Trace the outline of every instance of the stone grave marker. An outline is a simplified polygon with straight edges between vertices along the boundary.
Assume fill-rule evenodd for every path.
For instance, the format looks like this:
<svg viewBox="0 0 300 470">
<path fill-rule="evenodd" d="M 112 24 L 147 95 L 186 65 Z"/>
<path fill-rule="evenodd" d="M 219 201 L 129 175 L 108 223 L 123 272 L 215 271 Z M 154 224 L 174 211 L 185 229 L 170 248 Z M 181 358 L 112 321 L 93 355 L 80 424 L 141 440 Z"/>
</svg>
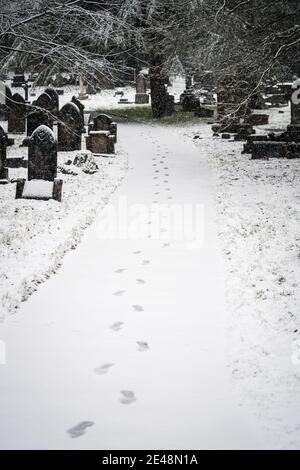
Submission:
<svg viewBox="0 0 300 470">
<path fill-rule="evenodd" d="M 29 140 L 28 161 L 28 181 L 33 180 L 40 179 L 53 182 L 57 175 L 57 142 L 52 130 L 48 127 L 44 125 L 41 125 L 34 131 Z"/>
<path fill-rule="evenodd" d="M 86 135 L 86 148 L 94 154 L 115 154 L 114 143 L 114 138 L 109 131 L 105 131 L 91 131 L 87 137 Z"/>
<path fill-rule="evenodd" d="M 95 116 L 89 126 L 89 133 L 92 131 L 109 131 L 114 137 L 114 141 L 117 142 L 117 124 L 113 122 L 111 118 L 108 115 L 104 114 L 100 114 L 96 116 Z"/>
<path fill-rule="evenodd" d="M 59 151 L 70 151 L 81 150 L 82 123 L 82 117 L 78 108 L 73 102 L 69 102 L 63 106 L 59 113 L 58 132 L 58 147 Z"/>
<path fill-rule="evenodd" d="M 59 96 L 57 92 L 54 88 L 50 87 L 49 87 L 45 89 L 45 93 L 50 97 L 51 101 L 51 106 L 49 110 L 52 115 L 52 119 L 54 119 L 58 116 L 59 110 Z"/>
<path fill-rule="evenodd" d="M 9 108 L 8 119 L 8 132 L 15 134 L 21 133 L 19 134 L 25 133 L 26 127 L 26 113 L 27 115 L 26 104 L 24 99 L 19 93 L 15 93 L 12 97 Z"/>
<path fill-rule="evenodd" d="M 37 100 L 32 103 L 32 106 L 28 106 L 27 123 L 27 136 L 31 136 L 35 129 L 42 125 L 46 126 L 52 129 L 53 127 L 53 120 L 50 109 L 52 105 L 52 101 L 49 95 L 45 93 L 42 93 Z"/>
<path fill-rule="evenodd" d="M 16 198 L 48 200 L 52 198 L 61 202 L 63 180 L 56 179 L 57 173 L 57 142 L 52 130 L 49 127 L 42 125 L 35 130 L 29 140 L 28 163 L 28 180 L 22 179 L 17 179 L 16 194 Z"/>
<path fill-rule="evenodd" d="M 84 116 L 84 111 L 85 107 L 81 102 L 76 96 L 73 96 L 71 102 L 75 104 L 79 110 L 82 122 L 82 133 L 85 133 Z"/>
</svg>

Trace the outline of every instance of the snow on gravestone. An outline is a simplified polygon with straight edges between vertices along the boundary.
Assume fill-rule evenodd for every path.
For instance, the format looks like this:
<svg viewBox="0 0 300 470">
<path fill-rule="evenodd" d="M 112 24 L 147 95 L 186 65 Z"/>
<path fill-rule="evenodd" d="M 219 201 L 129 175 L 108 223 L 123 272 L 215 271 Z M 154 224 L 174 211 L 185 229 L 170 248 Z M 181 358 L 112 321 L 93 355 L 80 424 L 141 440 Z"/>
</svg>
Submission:
<svg viewBox="0 0 300 470">
<path fill-rule="evenodd" d="M 58 131 L 58 147 L 59 151 L 70 151 L 81 150 L 82 119 L 80 112 L 77 106 L 74 103 L 70 102 L 63 106 L 59 114 Z"/>
<path fill-rule="evenodd" d="M 28 164 L 28 180 L 35 180 L 39 179 L 53 182 L 57 175 L 57 142 L 52 130 L 49 127 L 42 125 L 37 128 L 33 133 L 29 141 Z"/>
<path fill-rule="evenodd" d="M 1 126 L 0 127 L 0 180 L 2 180 L 6 181 L 8 178 L 8 168 L 6 168 L 6 162 L 7 142 L 7 135 Z"/>
<path fill-rule="evenodd" d="M 42 93 L 37 100 L 32 103 L 32 105 L 28 107 L 29 111 L 27 117 L 27 136 L 31 136 L 38 127 L 42 125 L 49 127 L 51 130 L 53 127 L 53 119 L 51 115 L 52 101 L 49 95 L 45 93 Z"/>
<path fill-rule="evenodd" d="M 114 137 L 114 141 L 116 144 L 117 140 L 117 125 L 114 121 L 113 123 L 112 120 L 108 115 L 104 114 L 99 114 L 93 118 L 93 122 L 90 124 L 89 129 L 89 133 L 96 131 L 109 131 Z"/>
<path fill-rule="evenodd" d="M 110 155 L 115 153 L 114 144 L 114 136 L 108 131 L 90 131 L 89 135 L 86 138 L 86 148 L 94 154 L 102 154 L 106 155 L 110 154 Z"/>
<path fill-rule="evenodd" d="M 57 142 L 52 130 L 46 126 L 42 125 L 35 130 L 29 140 L 28 165 L 28 181 L 21 179 L 17 180 L 16 195 L 16 199 L 22 198 L 31 199 L 43 199 L 47 200 L 52 198 L 61 202 L 62 188 L 63 180 L 56 179 L 57 169 Z"/>
<path fill-rule="evenodd" d="M 8 133 L 24 133 L 26 128 L 26 104 L 24 98 L 20 94 L 16 93 L 12 96 L 9 108 L 8 119 Z"/>
</svg>

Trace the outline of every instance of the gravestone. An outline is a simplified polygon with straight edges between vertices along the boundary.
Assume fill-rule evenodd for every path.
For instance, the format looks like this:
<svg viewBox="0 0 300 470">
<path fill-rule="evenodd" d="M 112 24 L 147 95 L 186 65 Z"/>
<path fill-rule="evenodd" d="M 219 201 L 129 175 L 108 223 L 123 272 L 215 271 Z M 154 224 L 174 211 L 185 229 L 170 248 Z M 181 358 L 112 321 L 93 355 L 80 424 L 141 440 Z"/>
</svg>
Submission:
<svg viewBox="0 0 300 470">
<path fill-rule="evenodd" d="M 108 115 L 104 114 L 100 114 L 95 117 L 94 118 L 92 122 L 89 126 L 89 133 L 92 131 L 109 131 L 114 137 L 115 143 L 117 140 L 117 124 L 113 122 L 111 118 Z"/>
<path fill-rule="evenodd" d="M 165 116 L 171 116 L 175 111 L 175 98 L 173 95 L 167 94 L 166 99 Z"/>
<path fill-rule="evenodd" d="M 5 181 L 8 179 L 8 169 L 6 166 L 6 162 L 7 142 L 7 135 L 1 126 L 0 127 L 0 180 Z"/>
<path fill-rule="evenodd" d="M 281 142 L 261 141 L 263 142 L 253 141 L 252 144 L 252 159 L 266 159 L 266 160 L 274 158 L 287 158 L 287 142 Z"/>
<path fill-rule="evenodd" d="M 58 116 L 59 110 L 59 96 L 57 92 L 54 88 L 50 87 L 49 87 L 45 89 L 45 93 L 50 97 L 51 101 L 51 106 L 49 110 L 52 115 L 52 119 L 54 119 Z"/>
<path fill-rule="evenodd" d="M 78 108 L 73 102 L 69 102 L 63 106 L 59 113 L 58 132 L 58 147 L 59 151 L 68 151 L 81 150 L 82 121 L 82 117 Z"/>
<path fill-rule="evenodd" d="M 91 131 L 87 137 L 86 135 L 86 148 L 94 154 L 115 154 L 114 145 L 114 136 L 111 135 L 109 131 Z"/>
<path fill-rule="evenodd" d="M 57 142 L 52 130 L 49 127 L 42 125 L 35 130 L 29 140 L 28 161 L 28 180 L 38 180 L 40 179 L 53 182 L 57 175 Z"/>
<path fill-rule="evenodd" d="M 84 116 L 84 111 L 85 107 L 81 102 L 76 96 L 73 96 L 71 100 L 71 102 L 75 104 L 79 110 L 82 122 L 82 133 L 85 133 Z"/>
<path fill-rule="evenodd" d="M 147 93 L 147 81 L 145 77 L 141 72 L 137 77 L 136 82 L 136 87 L 135 104 L 148 104 L 149 102 L 149 96 Z"/>
<path fill-rule="evenodd" d="M 292 85 L 290 103 L 291 101 L 291 123 L 287 129 L 287 133 L 290 141 L 300 142 L 300 78 Z"/>
<path fill-rule="evenodd" d="M 27 136 L 31 136 L 35 129 L 42 125 L 46 126 L 52 129 L 53 127 L 53 119 L 51 114 L 49 110 L 52 105 L 52 101 L 49 95 L 45 93 L 42 93 L 37 100 L 32 103 L 32 106 L 28 106 L 27 123 Z"/>
<path fill-rule="evenodd" d="M 184 112 L 198 112 L 198 111 L 200 107 L 200 101 L 198 97 L 191 91 L 187 91 L 182 94 L 180 99 L 181 99 L 182 108 Z"/>
<path fill-rule="evenodd" d="M 12 96 L 12 100 L 9 107 L 8 122 L 8 132 L 13 134 L 24 133 L 26 129 L 26 104 L 24 98 L 20 94 L 16 93 Z"/>
</svg>

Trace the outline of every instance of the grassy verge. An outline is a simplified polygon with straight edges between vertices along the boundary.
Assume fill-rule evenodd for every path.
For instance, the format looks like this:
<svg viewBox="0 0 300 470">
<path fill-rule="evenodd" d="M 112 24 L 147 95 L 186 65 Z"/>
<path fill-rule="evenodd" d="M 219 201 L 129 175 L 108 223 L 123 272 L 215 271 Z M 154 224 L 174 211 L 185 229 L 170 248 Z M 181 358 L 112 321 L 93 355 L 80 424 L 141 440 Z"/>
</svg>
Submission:
<svg viewBox="0 0 300 470">
<path fill-rule="evenodd" d="M 130 122 L 136 122 L 157 124 L 172 125 L 176 125 L 178 126 L 188 124 L 195 124 L 201 122 L 214 122 L 214 120 L 204 119 L 194 117 L 194 113 L 184 112 L 183 111 L 181 106 L 176 106 L 175 112 L 172 116 L 168 116 L 161 119 L 153 119 L 152 114 L 151 107 L 149 106 L 121 107 L 116 108 L 112 108 L 108 109 L 102 108 L 97 109 L 97 112 L 107 114 L 116 119 L 124 119 Z"/>
</svg>

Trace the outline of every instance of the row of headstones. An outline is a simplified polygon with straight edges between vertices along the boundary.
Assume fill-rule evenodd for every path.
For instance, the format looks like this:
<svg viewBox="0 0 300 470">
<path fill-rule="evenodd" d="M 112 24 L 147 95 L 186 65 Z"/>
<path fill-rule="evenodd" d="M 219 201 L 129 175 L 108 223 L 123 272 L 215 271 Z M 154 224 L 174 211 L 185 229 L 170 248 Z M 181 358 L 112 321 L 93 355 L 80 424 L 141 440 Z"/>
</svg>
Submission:
<svg viewBox="0 0 300 470">
<path fill-rule="evenodd" d="M 61 194 L 62 181 L 55 182 L 57 167 L 57 150 L 66 151 L 81 150 L 82 135 L 85 131 L 84 122 L 84 107 L 77 98 L 73 97 L 72 102 L 68 103 L 58 112 L 59 105 L 58 100 L 49 100 L 48 93 L 43 93 L 36 102 L 31 105 L 31 112 L 25 111 L 26 107 L 24 102 L 14 95 L 9 103 L 8 122 L 8 130 L 15 133 L 25 132 L 26 121 L 27 117 L 27 134 L 32 133 L 25 140 L 29 148 L 28 155 L 28 181 L 35 180 L 53 181 L 53 198 L 60 200 Z M 114 154 L 114 145 L 117 140 L 117 127 L 107 115 L 97 115 L 89 124 L 86 140 L 88 150 L 95 154 Z M 0 180 L 8 179 L 8 170 L 6 166 L 6 149 L 8 141 L 7 135 L 0 126 Z M 17 186 L 16 197 L 21 197 L 27 180 L 18 180 Z M 54 136 L 53 128 L 54 119 L 58 119 L 58 144 Z"/>
<path fill-rule="evenodd" d="M 6 99 L 8 126 L 8 132 L 14 134 L 21 133 L 25 133 L 27 126 L 27 137 L 30 137 L 35 130 L 42 124 L 52 129 L 55 121 L 58 121 L 58 151 L 72 151 L 81 149 L 82 133 L 85 133 L 84 120 L 84 107 L 80 101 L 74 96 L 71 102 L 64 105 L 59 112 L 59 97 L 56 91 L 51 88 L 47 88 L 32 105 L 26 104 L 22 96 L 17 93 L 12 96 L 8 86 Z M 114 153 L 114 145 L 117 137 L 116 126 L 108 116 L 104 115 L 100 115 L 94 119 L 92 126 L 89 126 L 89 135 L 87 139 L 87 148 L 94 153 L 105 153 L 110 154 Z"/>
<path fill-rule="evenodd" d="M 263 159 L 268 160 L 272 158 L 300 158 L 300 80 L 297 80 L 294 84 L 290 85 L 288 90 L 286 89 L 284 94 L 289 100 L 291 105 L 290 124 L 285 132 L 275 133 L 270 133 L 266 135 L 255 135 L 255 132 L 249 124 L 244 130 L 243 138 L 234 140 L 246 140 L 244 146 L 243 153 L 250 153 L 252 159 Z M 268 116 L 261 114 L 252 115 L 253 119 L 252 125 L 259 125 L 268 124 Z M 279 109 L 280 114 L 284 112 Z M 216 130 L 213 125 L 213 130 Z"/>
</svg>

